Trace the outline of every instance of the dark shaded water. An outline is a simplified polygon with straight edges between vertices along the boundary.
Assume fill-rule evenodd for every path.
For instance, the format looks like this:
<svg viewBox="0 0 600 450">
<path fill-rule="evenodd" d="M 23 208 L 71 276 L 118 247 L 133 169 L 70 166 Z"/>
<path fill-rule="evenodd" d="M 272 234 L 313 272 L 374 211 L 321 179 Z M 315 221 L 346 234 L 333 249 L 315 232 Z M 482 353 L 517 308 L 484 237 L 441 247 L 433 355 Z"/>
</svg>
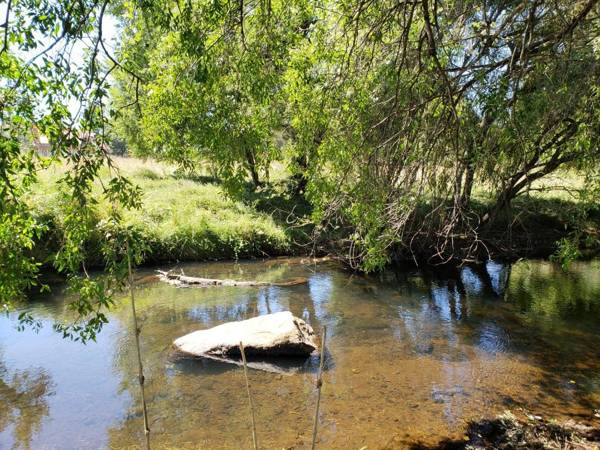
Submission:
<svg viewBox="0 0 600 450">
<path fill-rule="evenodd" d="M 600 406 L 600 262 L 577 263 L 566 273 L 549 262 L 521 262 L 509 268 L 492 262 L 483 267 L 437 274 L 413 270 L 388 272 L 379 277 L 355 276 L 330 263 L 310 267 L 295 260 L 274 260 L 266 262 L 200 264 L 183 266 L 189 275 L 277 281 L 299 276 L 308 277 L 308 284 L 288 287 L 180 289 L 152 280 L 151 271 L 139 271 L 137 292 L 154 448 L 251 448 L 251 437 L 243 373 L 239 367 L 171 357 L 170 344 L 175 338 L 194 330 L 277 311 L 290 310 L 317 329 L 328 325 L 327 359 L 321 408 L 320 448 L 376 448 L 407 445 L 418 440 L 431 444 L 443 437 L 461 437 L 467 421 L 504 412 L 526 410 L 546 417 L 573 418 L 589 423 Z M 28 309 L 45 324 L 37 334 L 33 330 L 17 331 L 17 313 L 0 317 L 0 448 L 67 449 L 136 448 L 142 437 L 130 310 L 125 296 L 110 315 L 110 323 L 95 342 L 85 346 L 64 340 L 50 329 L 55 320 L 68 320 L 67 298 L 57 286 L 53 295 L 32 302 Z M 256 408 L 258 435 L 262 448 L 309 448 L 315 396 L 314 381 L 318 358 L 310 358 L 299 373 L 290 377 L 251 370 L 250 379 Z"/>
</svg>

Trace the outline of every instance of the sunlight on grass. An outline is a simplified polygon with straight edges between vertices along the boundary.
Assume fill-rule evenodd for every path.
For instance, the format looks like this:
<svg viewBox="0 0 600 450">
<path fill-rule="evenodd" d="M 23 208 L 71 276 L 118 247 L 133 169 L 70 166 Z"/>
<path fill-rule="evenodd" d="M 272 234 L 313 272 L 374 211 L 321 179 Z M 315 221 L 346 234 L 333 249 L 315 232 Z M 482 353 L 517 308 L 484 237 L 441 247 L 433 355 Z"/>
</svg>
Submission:
<svg viewBox="0 0 600 450">
<path fill-rule="evenodd" d="M 146 258 L 148 262 L 171 260 L 201 260 L 275 255 L 289 253 L 289 241 L 284 229 L 276 223 L 269 214 L 257 210 L 241 202 L 229 198 L 218 184 L 177 177 L 176 167 L 149 160 L 145 161 L 133 158 L 115 158 L 115 162 L 124 175 L 141 188 L 143 205 L 142 210 L 124 211 L 125 224 L 134 226 L 140 230 L 150 249 Z M 63 166 L 53 165 L 39 175 L 40 182 L 30 195 L 28 200 L 37 215 L 59 230 L 62 219 L 62 200 L 57 182 L 67 169 Z M 107 216 L 109 205 L 101 199 L 98 207 L 99 221 Z M 105 181 L 109 175 L 108 169 L 103 169 L 102 176 Z"/>
</svg>

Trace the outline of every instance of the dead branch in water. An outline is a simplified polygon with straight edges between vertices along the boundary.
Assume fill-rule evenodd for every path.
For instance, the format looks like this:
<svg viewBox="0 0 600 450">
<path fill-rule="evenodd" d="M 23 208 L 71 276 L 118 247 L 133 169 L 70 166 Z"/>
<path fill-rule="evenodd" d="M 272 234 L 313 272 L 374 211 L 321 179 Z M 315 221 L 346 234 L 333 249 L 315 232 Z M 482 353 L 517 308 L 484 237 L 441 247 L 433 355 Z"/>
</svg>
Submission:
<svg viewBox="0 0 600 450">
<path fill-rule="evenodd" d="M 232 287 L 277 286 L 292 286 L 307 283 L 307 278 L 303 277 L 295 278 L 287 281 L 279 282 L 251 281 L 246 281 L 227 279 L 213 279 L 187 276 L 182 272 L 178 274 L 167 271 L 156 270 L 160 280 L 180 287 L 202 287 L 225 286 Z"/>
<path fill-rule="evenodd" d="M 140 333 L 140 329 L 138 325 L 135 305 L 133 276 L 131 262 L 131 258 L 128 240 L 126 243 L 126 247 L 128 263 L 129 287 L 131 299 L 132 317 L 132 324 L 134 329 L 135 343 L 137 353 L 138 371 L 138 378 L 141 394 L 141 403 L 143 415 L 145 440 L 145 446 L 146 450 L 150 450 L 150 430 L 148 421 L 147 406 L 145 396 L 145 380 L 143 372 L 143 366 L 141 354 L 139 337 Z"/>
</svg>

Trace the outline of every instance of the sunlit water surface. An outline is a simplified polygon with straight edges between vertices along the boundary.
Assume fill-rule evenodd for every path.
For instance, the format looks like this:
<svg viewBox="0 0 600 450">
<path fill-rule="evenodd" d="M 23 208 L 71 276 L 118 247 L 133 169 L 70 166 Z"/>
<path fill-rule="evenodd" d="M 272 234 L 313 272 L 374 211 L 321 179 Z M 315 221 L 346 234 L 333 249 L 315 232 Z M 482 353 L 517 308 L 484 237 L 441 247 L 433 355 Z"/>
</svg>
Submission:
<svg viewBox="0 0 600 450">
<path fill-rule="evenodd" d="M 174 358 L 170 345 L 175 338 L 195 330 L 287 309 L 310 323 L 317 332 L 326 324 L 328 332 L 319 439 L 320 448 L 397 448 L 419 441 L 432 444 L 445 437 L 461 438 L 466 422 L 507 411 L 529 411 L 548 417 L 593 421 L 594 410 L 600 408 L 600 262 L 575 263 L 568 272 L 545 262 L 521 262 L 510 267 L 491 262 L 482 267 L 443 272 L 404 270 L 373 277 L 355 276 L 332 263 L 305 265 L 294 259 L 260 262 L 199 264 L 182 266 L 189 275 L 274 281 L 307 276 L 307 284 L 290 287 L 179 289 L 153 279 L 151 270 L 139 270 L 136 293 L 142 329 L 141 341 L 147 381 L 153 448 L 251 448 L 251 437 L 248 406 L 242 369 L 237 366 Z M 110 315 L 110 322 L 95 342 L 84 345 L 65 340 L 51 330 L 53 322 L 69 320 L 68 299 L 61 286 L 54 286 L 53 294 L 33 301 L 27 309 L 44 324 L 40 332 L 16 330 L 18 313 L 0 317 L 0 448 L 65 449 L 137 448 L 142 440 L 142 422 L 138 401 L 137 370 L 128 297 L 122 297 Z M 318 357 L 308 359 L 298 374 L 287 376 L 251 370 L 249 376 L 255 405 L 259 443 L 262 448 L 304 448 L 309 447 L 316 394 L 314 384 Z"/>
</svg>

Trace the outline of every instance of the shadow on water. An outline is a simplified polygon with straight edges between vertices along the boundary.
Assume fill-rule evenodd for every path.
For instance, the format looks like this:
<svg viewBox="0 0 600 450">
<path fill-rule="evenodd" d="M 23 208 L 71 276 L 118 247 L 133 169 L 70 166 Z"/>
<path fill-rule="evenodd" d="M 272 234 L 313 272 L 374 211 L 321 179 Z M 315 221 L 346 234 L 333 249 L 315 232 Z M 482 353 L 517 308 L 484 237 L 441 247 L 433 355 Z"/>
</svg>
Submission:
<svg viewBox="0 0 600 450">
<path fill-rule="evenodd" d="M 248 368 L 250 369 L 284 375 L 305 374 L 317 374 L 319 366 L 319 356 L 316 352 L 307 357 L 278 357 L 258 356 L 248 355 L 247 360 Z M 243 364 L 240 358 L 233 358 L 228 361 L 222 361 L 215 359 L 200 357 L 192 357 L 173 354 L 169 357 L 170 362 L 167 370 L 172 370 L 171 374 L 180 373 L 188 375 L 218 375 L 226 372 L 239 370 Z M 332 355 L 326 348 L 323 370 L 325 371 L 333 369 L 334 365 Z"/>
</svg>

